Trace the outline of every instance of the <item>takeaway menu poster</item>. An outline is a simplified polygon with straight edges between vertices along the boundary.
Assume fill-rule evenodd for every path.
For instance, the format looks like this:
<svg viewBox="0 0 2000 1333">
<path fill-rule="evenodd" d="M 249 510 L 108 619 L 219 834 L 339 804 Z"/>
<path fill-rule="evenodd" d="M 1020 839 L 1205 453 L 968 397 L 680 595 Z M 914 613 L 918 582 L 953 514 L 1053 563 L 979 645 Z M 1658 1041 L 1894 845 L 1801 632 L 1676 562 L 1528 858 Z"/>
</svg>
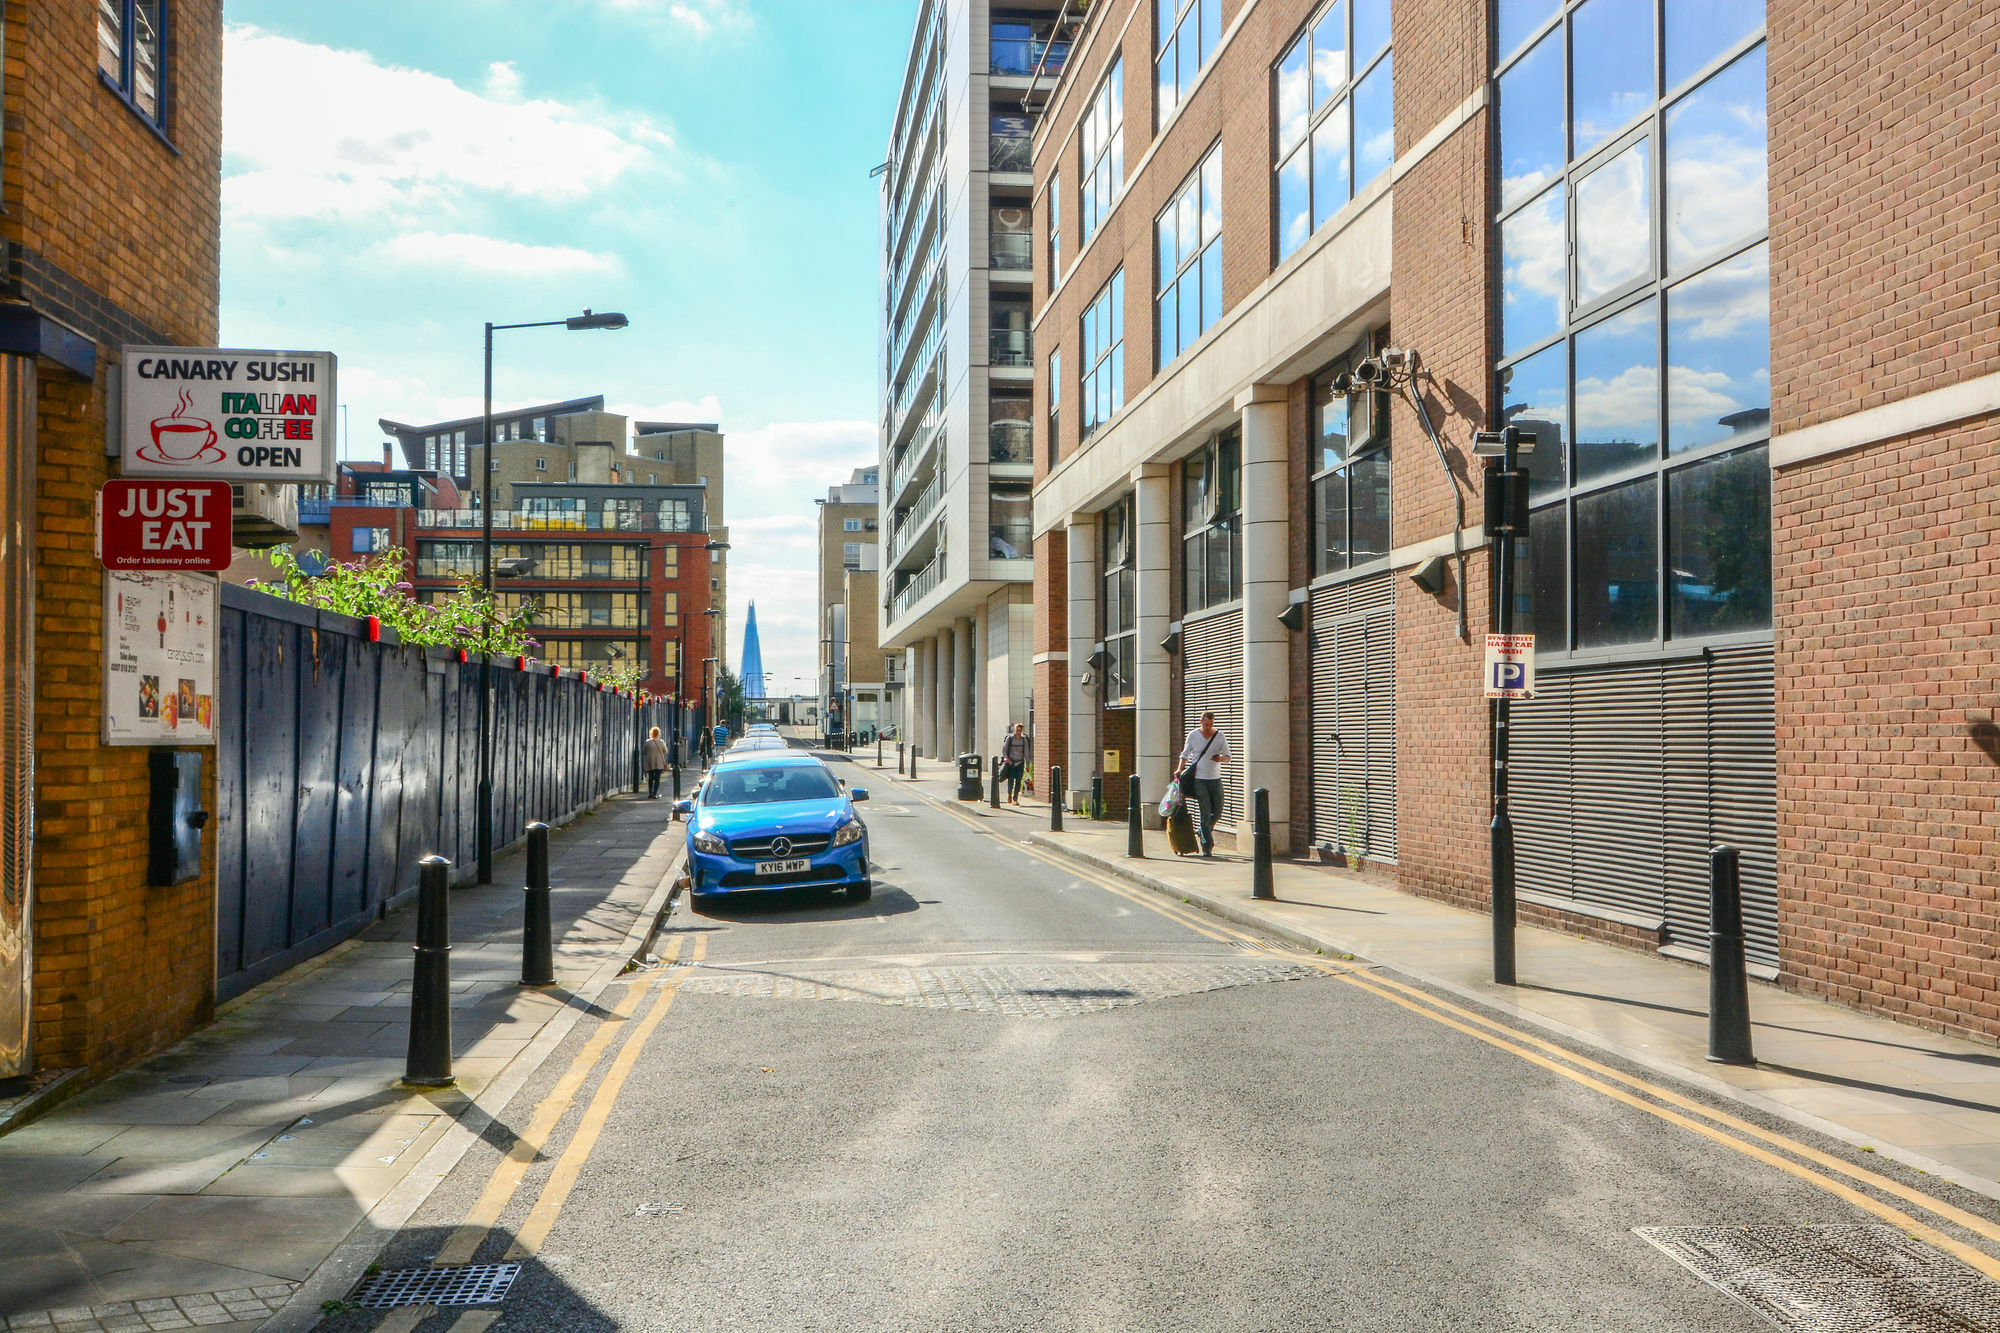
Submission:
<svg viewBox="0 0 2000 1333">
<path fill-rule="evenodd" d="M 178 573 L 132 573 L 107 570 L 104 577 L 104 739 L 106 744 L 183 746 L 214 744 L 218 605 L 217 582 L 211 577 Z"/>
</svg>

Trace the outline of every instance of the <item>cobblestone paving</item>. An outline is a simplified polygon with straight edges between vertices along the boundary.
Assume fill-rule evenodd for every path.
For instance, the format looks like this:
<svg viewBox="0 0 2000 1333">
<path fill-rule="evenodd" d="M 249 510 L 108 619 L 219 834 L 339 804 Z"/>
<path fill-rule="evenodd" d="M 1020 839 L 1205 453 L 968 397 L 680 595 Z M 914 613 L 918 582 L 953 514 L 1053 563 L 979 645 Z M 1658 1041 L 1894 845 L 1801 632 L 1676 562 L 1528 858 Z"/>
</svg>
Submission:
<svg viewBox="0 0 2000 1333">
<path fill-rule="evenodd" d="M 93 1307 L 78 1307 L 0 1317 L 0 1330 L 34 1330 L 38 1333 L 148 1333 L 153 1330 L 184 1330 L 266 1319 L 277 1312 L 294 1291 L 294 1284 L 277 1284 L 203 1294 L 111 1303 Z"/>
<path fill-rule="evenodd" d="M 736 997 L 852 1001 L 1025 1018 L 1059 1018 L 1131 1006 L 1153 1000 L 1255 984 L 1307 980 L 1323 974 L 1299 964 L 1216 963 L 1157 963 L 894 967 L 803 973 L 705 970 L 682 985 L 683 991 Z"/>
</svg>

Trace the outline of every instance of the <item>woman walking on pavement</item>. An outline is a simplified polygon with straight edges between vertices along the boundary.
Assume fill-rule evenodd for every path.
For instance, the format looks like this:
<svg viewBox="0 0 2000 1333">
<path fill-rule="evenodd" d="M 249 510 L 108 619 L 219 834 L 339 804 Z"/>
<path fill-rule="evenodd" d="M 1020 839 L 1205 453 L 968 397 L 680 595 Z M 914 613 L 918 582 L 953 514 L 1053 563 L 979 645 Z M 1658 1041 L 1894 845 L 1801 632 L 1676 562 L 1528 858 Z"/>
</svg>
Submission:
<svg viewBox="0 0 2000 1333">
<path fill-rule="evenodd" d="M 642 766 L 647 772 L 649 787 L 648 799 L 658 799 L 662 772 L 668 767 L 669 755 L 667 744 L 662 738 L 660 728 L 654 725 L 642 746 Z"/>
<path fill-rule="evenodd" d="M 1008 785 L 1008 798 L 1010 803 L 1018 806 L 1020 802 L 1020 791 L 1029 751 L 1029 741 L 1025 734 L 1025 724 L 1016 723 L 1011 732 L 1004 738 L 1000 756 L 1002 767 L 1000 776 Z"/>
<path fill-rule="evenodd" d="M 1223 795 L 1219 765 L 1232 757 L 1227 741 L 1216 729 L 1213 712 L 1203 712 L 1198 727 L 1189 732 L 1174 774 L 1185 796 L 1198 802 L 1199 811 L 1199 840 L 1202 857 L 1213 857 L 1213 827 L 1221 811 Z"/>
</svg>

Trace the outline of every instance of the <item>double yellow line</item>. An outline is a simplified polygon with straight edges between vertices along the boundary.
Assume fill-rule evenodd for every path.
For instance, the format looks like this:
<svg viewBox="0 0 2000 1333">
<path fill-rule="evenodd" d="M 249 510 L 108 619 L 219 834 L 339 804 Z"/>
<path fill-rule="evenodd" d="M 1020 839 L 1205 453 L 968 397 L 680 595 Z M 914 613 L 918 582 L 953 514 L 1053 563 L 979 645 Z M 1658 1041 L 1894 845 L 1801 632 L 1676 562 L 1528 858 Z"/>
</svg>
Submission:
<svg viewBox="0 0 2000 1333">
<path fill-rule="evenodd" d="M 1875 1195 L 1886 1195 L 1999 1247 L 2000 1225 L 1914 1188 L 1652 1082 L 1606 1065 L 1387 976 L 1337 966 L 1312 957 L 1272 948 L 1268 941 L 1219 922 L 1216 918 L 1164 901 L 1158 893 L 1115 880 L 1036 847 L 1022 845 L 1022 852 L 1169 918 L 1212 940 L 1246 944 L 1268 956 L 1298 961 L 1407 1010 L 1514 1055 L 1545 1070 L 1772 1167 L 1835 1196 L 1951 1254 L 1987 1276 L 2000 1281 L 2000 1257 L 1949 1234 Z"/>
<path fill-rule="evenodd" d="M 496 1225 L 606 1049 L 623 1038 L 613 1061 L 504 1257 L 513 1262 L 537 1253 L 559 1216 L 647 1040 L 667 1014 L 686 974 L 646 984 L 636 978 L 535 1110 L 530 1121 L 493 1172 L 484 1191 L 432 1261 L 434 1267 L 469 1264 Z M 695 936 L 688 965 L 697 967 L 705 957 L 706 936 Z M 669 968 L 678 962 L 684 937 L 673 938 L 662 959 Z M 634 1027 L 627 1023 L 649 994 L 653 1001 Z"/>
</svg>

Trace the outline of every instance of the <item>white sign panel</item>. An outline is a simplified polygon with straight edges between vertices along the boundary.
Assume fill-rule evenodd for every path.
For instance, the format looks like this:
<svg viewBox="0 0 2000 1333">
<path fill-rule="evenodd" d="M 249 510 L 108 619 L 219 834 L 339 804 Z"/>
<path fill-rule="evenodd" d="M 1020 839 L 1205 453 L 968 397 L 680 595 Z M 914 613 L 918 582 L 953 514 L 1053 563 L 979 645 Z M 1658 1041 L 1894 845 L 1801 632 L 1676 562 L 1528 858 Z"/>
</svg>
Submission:
<svg viewBox="0 0 2000 1333">
<path fill-rule="evenodd" d="M 1488 634 L 1485 641 L 1484 692 L 1487 698 L 1524 699 L 1534 697 L 1535 638 L 1533 634 L 1510 635 Z"/>
<path fill-rule="evenodd" d="M 114 745 L 206 745 L 215 743 L 219 584 L 214 577 L 190 574 L 106 570 L 104 576 L 104 743 Z"/>
<path fill-rule="evenodd" d="M 122 348 L 122 475 L 255 482 L 332 481 L 336 464 L 336 357 L 332 353 L 130 346 Z"/>
</svg>

